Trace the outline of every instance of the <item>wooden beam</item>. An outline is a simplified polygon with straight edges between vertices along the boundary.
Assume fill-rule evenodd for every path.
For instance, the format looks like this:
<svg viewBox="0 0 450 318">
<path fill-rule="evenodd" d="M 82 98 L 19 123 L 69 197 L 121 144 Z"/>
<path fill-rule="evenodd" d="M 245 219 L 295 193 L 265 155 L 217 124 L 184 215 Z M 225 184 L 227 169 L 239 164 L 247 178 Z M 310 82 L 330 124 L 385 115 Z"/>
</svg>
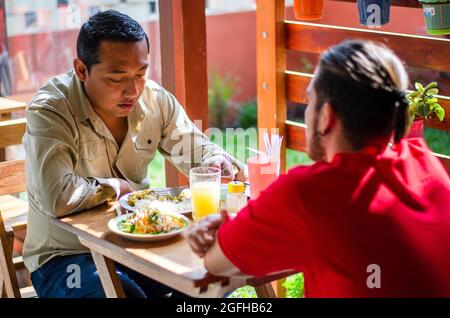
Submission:
<svg viewBox="0 0 450 318">
<path fill-rule="evenodd" d="M 422 5 L 416 0 L 391 0 L 391 5 L 394 6 L 404 7 L 417 8 L 422 8 Z M 356 4 L 356 0 L 332 0 L 334 1 L 347 2 L 351 2 Z"/>
<path fill-rule="evenodd" d="M 292 149 L 298 151 L 305 152 L 307 151 L 306 142 L 306 125 L 304 124 L 298 123 L 291 121 L 286 121 L 286 130 L 287 148 Z"/>
<path fill-rule="evenodd" d="M 439 38 L 427 36 L 409 35 L 397 33 L 345 27 L 304 22 L 286 21 L 286 48 L 291 50 L 319 54 L 330 47 L 349 39 L 360 39 L 373 41 L 383 43 L 393 50 L 408 65 L 413 67 L 426 68 L 444 72 L 448 72 L 450 68 L 450 39 Z"/>
<path fill-rule="evenodd" d="M 286 127 L 287 133 L 286 137 L 287 141 L 287 148 L 292 149 L 298 151 L 305 152 L 307 148 L 306 145 L 306 125 L 292 121 L 286 121 Z M 449 174 L 450 174 L 450 156 L 445 155 L 436 153 L 432 153 L 439 158 L 442 163 Z"/>
<path fill-rule="evenodd" d="M 440 160 L 449 174 L 450 174 L 450 156 L 434 153 Z"/>
<path fill-rule="evenodd" d="M 257 0 L 257 7 L 257 72 L 258 115 L 259 143 L 260 149 L 264 149 L 262 134 L 263 132 L 274 128 L 278 128 L 281 135 L 285 135 L 285 123 L 287 115 L 285 92 L 285 82 L 286 54 L 284 46 L 285 40 L 285 30 L 284 26 L 285 14 L 284 0 L 273 0 L 275 1 Z M 285 141 L 281 151 L 281 170 L 285 171 L 286 166 L 285 153 Z"/>
<path fill-rule="evenodd" d="M 192 121 L 199 121 L 202 125 L 201 129 L 205 130 L 208 126 L 208 97 L 207 93 L 208 87 L 207 77 L 205 0 L 165 0 L 159 2 L 162 69 L 162 85 L 173 94 L 184 108 Z M 166 161 L 166 182 L 168 186 L 174 186 L 186 184 L 187 180 L 173 165 Z"/>
<path fill-rule="evenodd" d="M 286 71 L 286 97 L 288 101 L 290 101 L 303 104 L 307 104 L 306 89 L 308 86 L 312 77 L 312 74 L 302 73 L 298 72 Z M 425 127 L 430 128 L 438 129 L 439 130 L 450 131 L 450 97 L 438 95 L 440 103 L 444 109 L 446 114 L 443 121 L 441 122 L 436 118 L 431 119 L 425 121 Z"/>
<path fill-rule="evenodd" d="M 278 129 L 280 135 L 285 136 L 285 123 L 287 116 L 287 110 L 285 94 L 285 77 L 286 61 L 285 38 L 285 0 L 275 0 L 271 1 L 263 0 L 257 0 L 256 27 L 257 51 L 257 88 L 259 148 L 264 150 L 263 133 L 267 131 L 270 135 L 272 129 Z M 281 172 L 286 171 L 286 138 L 284 138 L 280 154 L 280 164 Z M 277 289 L 278 297 L 285 297 L 285 292 L 282 279 L 277 282 Z M 268 289 L 262 289 L 257 292 L 263 293 Z"/>
</svg>

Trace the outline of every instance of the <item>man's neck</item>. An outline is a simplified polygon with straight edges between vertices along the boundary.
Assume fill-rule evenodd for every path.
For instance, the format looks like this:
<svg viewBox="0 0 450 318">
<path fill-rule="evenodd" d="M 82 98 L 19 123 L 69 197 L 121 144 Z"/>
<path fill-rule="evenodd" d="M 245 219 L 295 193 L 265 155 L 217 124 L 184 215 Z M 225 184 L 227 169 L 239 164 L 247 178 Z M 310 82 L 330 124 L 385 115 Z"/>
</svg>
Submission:
<svg viewBox="0 0 450 318">
<path fill-rule="evenodd" d="M 116 117 L 109 115 L 103 114 L 99 112 L 94 108 L 94 110 L 102 120 L 108 129 L 110 131 L 119 147 L 120 148 L 126 135 L 128 128 L 128 122 L 127 117 Z"/>
</svg>

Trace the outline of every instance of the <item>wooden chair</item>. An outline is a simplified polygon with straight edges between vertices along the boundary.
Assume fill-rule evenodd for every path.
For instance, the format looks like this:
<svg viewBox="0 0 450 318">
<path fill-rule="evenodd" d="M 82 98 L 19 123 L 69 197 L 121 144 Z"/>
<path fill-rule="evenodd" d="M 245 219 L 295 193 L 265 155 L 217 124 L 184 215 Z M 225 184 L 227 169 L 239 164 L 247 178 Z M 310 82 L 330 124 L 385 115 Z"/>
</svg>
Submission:
<svg viewBox="0 0 450 318">
<path fill-rule="evenodd" d="M 28 286 L 23 288 L 19 288 L 19 284 L 16 273 L 16 270 L 20 268 L 24 268 L 23 264 L 22 257 L 18 257 L 14 258 L 12 257 L 14 237 L 14 233 L 11 227 L 5 225 L 2 215 L 0 210 L 0 296 L 4 295 L 9 298 L 27 298 L 36 297 L 36 294 L 32 286 Z"/>
<path fill-rule="evenodd" d="M 12 113 L 23 112 L 27 106 L 26 102 L 14 100 L 7 98 L 0 97 L 0 121 L 9 121 L 12 117 Z M 0 161 L 5 161 L 5 151 L 4 146 L 0 146 Z M 0 134 L 4 140 L 8 140 L 9 136 L 5 136 L 4 134 Z M 14 143 L 15 144 L 19 144 L 22 142 Z M 9 122 L 14 124 L 16 122 L 12 121 L 14 122 Z M 17 132 L 20 133 L 20 130 Z"/>
<path fill-rule="evenodd" d="M 0 209 L 6 224 L 12 226 L 13 230 L 17 231 L 26 227 L 26 218 L 28 210 L 28 204 L 23 200 L 11 195 L 22 192 L 26 192 L 25 171 L 25 164 L 23 160 L 13 160 L 9 161 L 0 162 L 0 178 L 2 181 L 0 185 Z M 4 121 L 0 121 L 0 149 L 13 145 L 17 145 L 22 143 L 22 138 L 25 132 L 26 126 L 26 118 L 22 118 Z"/>
<path fill-rule="evenodd" d="M 20 270 L 25 278 L 21 280 L 22 285 L 29 284 L 29 274 L 26 270 L 20 255 L 13 258 L 14 247 L 14 243 L 22 243 L 25 235 L 28 211 L 28 206 L 27 202 L 15 196 L 16 193 L 26 192 L 25 165 L 24 160 L 13 160 L 0 162 L 0 195 L 0 212 L 2 219 L 0 227 L 0 231 L 3 232 L 2 237 L 1 253 L 0 255 L 2 264 L 0 272 L 3 278 L 0 282 L 0 289 L 2 289 L 4 280 L 5 290 L 8 297 L 18 297 L 18 282 L 16 272 Z M 12 145 L 21 144 L 23 135 L 26 127 L 26 120 L 23 118 L 4 121 L 0 121 L 0 149 Z M 14 270 L 14 275 L 12 275 L 11 264 L 13 264 Z M 25 290 L 26 294 L 29 295 L 29 291 Z M 21 252 L 21 248 L 18 248 L 19 252 Z M 17 284 L 16 289 L 14 283 Z"/>
</svg>

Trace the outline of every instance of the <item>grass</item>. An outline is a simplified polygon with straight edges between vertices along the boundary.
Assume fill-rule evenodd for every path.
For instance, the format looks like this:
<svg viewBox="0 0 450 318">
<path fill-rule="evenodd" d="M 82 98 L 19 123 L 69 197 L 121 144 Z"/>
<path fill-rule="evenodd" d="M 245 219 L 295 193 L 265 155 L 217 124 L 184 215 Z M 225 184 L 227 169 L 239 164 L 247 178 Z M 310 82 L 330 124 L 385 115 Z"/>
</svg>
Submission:
<svg viewBox="0 0 450 318">
<path fill-rule="evenodd" d="M 426 141 L 429 146 L 434 152 L 450 156 L 450 132 L 439 130 L 428 128 L 426 128 L 424 132 L 424 136 Z"/>
</svg>

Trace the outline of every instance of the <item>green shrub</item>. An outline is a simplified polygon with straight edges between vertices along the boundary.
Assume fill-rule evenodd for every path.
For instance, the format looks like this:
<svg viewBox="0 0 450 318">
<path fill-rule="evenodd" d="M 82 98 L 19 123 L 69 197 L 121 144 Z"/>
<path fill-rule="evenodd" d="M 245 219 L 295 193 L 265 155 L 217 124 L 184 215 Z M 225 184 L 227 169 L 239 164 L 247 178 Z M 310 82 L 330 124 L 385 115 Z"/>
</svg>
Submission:
<svg viewBox="0 0 450 318">
<path fill-rule="evenodd" d="M 211 71 L 208 92 L 209 121 L 210 126 L 218 128 L 223 129 L 225 125 L 224 124 L 227 114 L 228 109 L 230 105 L 230 101 L 232 97 L 235 92 L 235 88 L 232 76 L 228 74 L 222 77 L 217 71 Z"/>
<path fill-rule="evenodd" d="M 244 129 L 257 126 L 257 104 L 256 100 L 252 100 L 247 102 L 242 105 L 240 113 L 240 126 Z"/>
<path fill-rule="evenodd" d="M 299 273 L 291 276 L 287 278 L 283 285 L 286 289 L 286 298 L 303 298 L 304 296 L 304 278 L 303 273 Z"/>
</svg>

